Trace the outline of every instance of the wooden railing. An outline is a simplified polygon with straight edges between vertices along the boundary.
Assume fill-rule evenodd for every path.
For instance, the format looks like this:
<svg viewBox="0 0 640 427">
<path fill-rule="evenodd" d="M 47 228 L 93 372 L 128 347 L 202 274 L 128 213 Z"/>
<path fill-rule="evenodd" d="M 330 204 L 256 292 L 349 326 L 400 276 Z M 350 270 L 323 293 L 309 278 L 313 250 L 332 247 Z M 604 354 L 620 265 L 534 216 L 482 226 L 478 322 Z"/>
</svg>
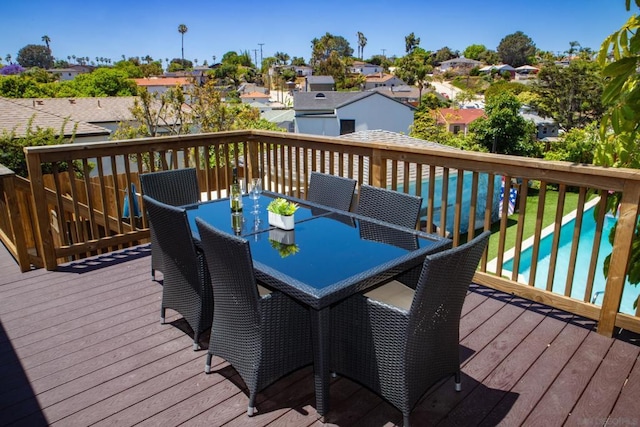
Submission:
<svg viewBox="0 0 640 427">
<path fill-rule="evenodd" d="M 33 232 L 35 215 L 32 210 L 32 199 L 29 181 L 19 176 L 4 166 L 0 165 L 0 210 L 0 239 L 16 260 L 22 272 L 28 271 L 32 266 L 43 267 L 43 262 L 37 251 L 38 245 L 36 240 L 38 236 Z"/>
<path fill-rule="evenodd" d="M 197 167 L 204 200 L 225 196 L 231 177 L 231 166 L 237 167 L 242 178 L 263 177 L 266 189 L 304 198 L 310 171 L 317 171 L 356 178 L 360 184 L 366 183 L 422 196 L 425 202 L 421 227 L 451 237 L 456 246 L 484 229 L 495 229 L 489 251 L 498 254 L 492 259 L 484 258 L 475 277 L 477 282 L 599 321 L 599 332 L 610 336 L 616 326 L 640 333 L 639 314 L 619 313 L 632 236 L 635 229 L 640 198 L 640 176 L 637 170 L 611 169 L 534 159 L 370 141 L 364 142 L 307 135 L 260 131 L 236 131 L 221 133 L 31 148 L 25 149 L 30 175 L 40 253 L 47 269 L 55 269 L 59 262 L 146 241 L 149 235 L 146 216 L 142 209 L 138 217 L 132 208 L 125 219 L 123 201 L 125 196 L 141 205 L 138 173 L 170 168 Z M 601 305 L 592 304 L 593 278 L 602 273 L 597 264 L 599 240 L 608 238 L 601 235 L 605 210 L 598 210 L 595 237 L 591 257 L 576 258 L 585 205 L 599 196 L 601 204 L 615 192 L 622 198 L 607 281 Z M 557 272 L 558 240 L 568 193 L 577 194 L 577 210 L 566 282 L 560 288 L 552 281 Z M 524 283 L 517 274 L 526 235 L 523 225 L 527 218 L 527 205 L 532 193 L 537 193 L 530 279 Z M 507 202 L 500 211 L 497 204 L 502 180 L 519 188 L 515 242 L 506 240 L 510 220 Z M 553 239 L 546 285 L 542 289 L 534 283 L 545 221 L 552 223 Z M 587 283 L 573 284 L 573 272 L 576 268 L 589 270 Z M 550 189 L 557 190 L 557 202 L 552 206 L 553 218 L 545 218 Z M 505 253 L 511 247 L 513 271 L 505 270 Z M 63 165 L 75 164 L 75 173 L 61 172 Z M 42 173 L 43 164 L 53 171 L 49 177 Z M 579 296 L 574 294 L 578 285 L 585 287 Z"/>
</svg>

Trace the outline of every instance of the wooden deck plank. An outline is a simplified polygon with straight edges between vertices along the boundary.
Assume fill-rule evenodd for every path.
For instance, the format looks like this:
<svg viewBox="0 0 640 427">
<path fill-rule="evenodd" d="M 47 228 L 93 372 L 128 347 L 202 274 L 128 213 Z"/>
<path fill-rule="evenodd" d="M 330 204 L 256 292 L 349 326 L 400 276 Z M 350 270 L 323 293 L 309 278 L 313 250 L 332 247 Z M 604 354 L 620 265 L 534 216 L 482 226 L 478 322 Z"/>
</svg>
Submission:
<svg viewBox="0 0 640 427">
<path fill-rule="evenodd" d="M 501 425 L 509 426 L 514 425 L 522 425 L 530 412 L 536 408 L 539 402 L 555 379 L 560 373 L 573 354 L 590 332 L 585 329 L 569 324 L 565 324 L 561 331 L 549 345 L 547 349 L 531 366 L 526 373 L 510 391 L 518 396 L 515 402 L 503 402 L 494 410 L 503 410 L 506 403 L 511 407 L 501 421 Z"/>
<path fill-rule="evenodd" d="M 622 389 L 630 374 L 634 364 L 638 359 L 640 348 L 624 342 L 602 337 L 611 344 L 606 355 L 591 378 L 579 401 L 573 409 L 567 420 L 566 425 L 578 425 L 593 424 L 594 420 L 606 420 L 617 400 L 617 392 Z M 612 419 L 611 424 L 617 425 Z"/>
<path fill-rule="evenodd" d="M 614 425 L 640 425 L 640 417 L 638 407 L 638 396 L 640 396 L 640 358 L 635 359 L 631 372 L 624 384 L 613 409 L 609 417 Z"/>
<path fill-rule="evenodd" d="M 206 376 L 203 371 L 205 352 L 192 352 L 188 327 L 178 314 L 169 311 L 174 324 L 161 326 L 158 317 L 162 286 L 150 279 L 148 245 L 69 264 L 58 271 L 33 270 L 22 274 L 4 248 L 0 247 L 0 265 L 9 271 L 0 275 L 0 407 L 0 425 L 33 426 L 135 425 L 279 426 L 392 426 L 401 424 L 401 413 L 370 391 L 345 378 L 335 378 L 330 387 L 331 411 L 323 424 L 319 421 L 315 406 L 312 370 L 310 366 L 283 378 L 257 395 L 258 415 L 246 417 L 247 393 L 243 382 L 225 361 L 215 358 L 219 371 Z M 583 425 L 608 419 L 610 423 L 640 423 L 637 406 L 640 389 L 640 341 L 606 339 L 593 332 L 594 322 L 555 309 L 473 284 L 464 303 L 461 324 L 463 392 L 455 393 L 452 379 L 444 380 L 432 388 L 418 404 L 411 417 L 413 425 L 533 425 L 542 422 L 549 424 Z"/>
</svg>

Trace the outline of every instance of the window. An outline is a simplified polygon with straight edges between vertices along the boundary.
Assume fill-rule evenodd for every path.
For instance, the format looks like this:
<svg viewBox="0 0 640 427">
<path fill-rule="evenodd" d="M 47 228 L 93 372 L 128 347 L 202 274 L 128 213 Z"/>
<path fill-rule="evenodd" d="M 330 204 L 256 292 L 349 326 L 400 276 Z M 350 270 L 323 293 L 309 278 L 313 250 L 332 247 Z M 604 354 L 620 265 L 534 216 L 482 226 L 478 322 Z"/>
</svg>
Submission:
<svg viewBox="0 0 640 427">
<path fill-rule="evenodd" d="M 355 120 L 350 119 L 346 120 L 345 120 L 340 119 L 340 135 L 348 134 L 351 133 L 355 132 Z"/>
<path fill-rule="evenodd" d="M 453 128 L 453 132 L 454 134 L 458 134 L 459 133 L 461 129 L 460 125 L 454 125 Z"/>
</svg>

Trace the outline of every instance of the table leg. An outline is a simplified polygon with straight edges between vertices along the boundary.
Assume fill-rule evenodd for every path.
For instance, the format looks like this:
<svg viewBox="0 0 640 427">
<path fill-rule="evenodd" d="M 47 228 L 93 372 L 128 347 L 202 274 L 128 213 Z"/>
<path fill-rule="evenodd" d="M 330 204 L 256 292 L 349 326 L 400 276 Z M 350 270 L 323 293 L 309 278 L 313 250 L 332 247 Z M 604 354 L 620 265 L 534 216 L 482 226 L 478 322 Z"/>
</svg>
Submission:
<svg viewBox="0 0 640 427">
<path fill-rule="evenodd" d="M 316 404 L 316 408 L 319 415 L 323 417 L 328 413 L 329 409 L 330 345 L 330 309 L 329 307 L 319 310 L 311 309 L 311 318 L 312 338 L 314 354 L 314 373 Z"/>
</svg>

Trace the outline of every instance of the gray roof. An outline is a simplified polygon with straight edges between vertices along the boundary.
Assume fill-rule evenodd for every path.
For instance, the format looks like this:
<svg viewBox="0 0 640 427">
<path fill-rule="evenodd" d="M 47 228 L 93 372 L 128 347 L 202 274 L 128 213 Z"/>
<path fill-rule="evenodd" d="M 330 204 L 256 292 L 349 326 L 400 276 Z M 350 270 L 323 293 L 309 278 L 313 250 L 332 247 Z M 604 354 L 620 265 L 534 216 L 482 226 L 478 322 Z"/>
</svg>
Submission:
<svg viewBox="0 0 640 427">
<path fill-rule="evenodd" d="M 357 92 L 314 91 L 310 92 L 298 92 L 294 93 L 294 110 L 299 111 L 332 111 L 351 103 L 370 96 L 380 95 L 388 98 L 403 105 L 413 109 L 414 107 L 396 100 L 385 93 L 373 91 Z"/>
<path fill-rule="evenodd" d="M 369 142 L 379 142 L 412 147 L 418 147 L 439 148 L 443 149 L 456 150 L 456 148 L 441 144 L 417 138 L 412 137 L 402 134 L 385 130 L 365 130 L 339 136 L 339 138 L 349 140 Z"/>
<path fill-rule="evenodd" d="M 70 119 L 65 123 L 65 116 L 58 114 L 54 114 L 24 105 L 23 100 L 3 98 L 0 98 L 0 132 L 11 132 L 15 130 L 16 136 L 25 136 L 28 122 L 33 118 L 32 125 L 32 130 L 38 127 L 43 129 L 52 128 L 58 136 L 61 130 L 66 137 L 71 136 L 77 123 L 76 136 L 110 135 L 109 130 L 105 128 L 82 121 Z"/>
<path fill-rule="evenodd" d="M 325 76 L 321 75 L 315 76 L 311 75 L 313 76 L 307 76 L 306 79 L 308 83 L 315 84 L 334 84 L 335 82 L 333 76 Z"/>
<path fill-rule="evenodd" d="M 281 109 L 276 109 L 272 110 L 268 110 L 261 113 L 261 117 L 273 123 L 293 122 L 295 115 L 294 110 L 290 109 L 283 110 Z"/>
<path fill-rule="evenodd" d="M 481 62 L 479 61 L 468 58 L 462 57 L 457 57 L 459 58 L 455 58 L 441 62 L 441 64 L 453 64 L 458 63 L 477 64 L 481 64 Z"/>
<path fill-rule="evenodd" d="M 130 97 L 108 97 L 74 98 L 17 99 L 11 100 L 21 105 L 62 117 L 70 117 L 74 120 L 92 123 L 118 122 L 123 121 L 134 120 L 129 108 L 133 107 L 136 97 L 128 96 Z"/>
</svg>

